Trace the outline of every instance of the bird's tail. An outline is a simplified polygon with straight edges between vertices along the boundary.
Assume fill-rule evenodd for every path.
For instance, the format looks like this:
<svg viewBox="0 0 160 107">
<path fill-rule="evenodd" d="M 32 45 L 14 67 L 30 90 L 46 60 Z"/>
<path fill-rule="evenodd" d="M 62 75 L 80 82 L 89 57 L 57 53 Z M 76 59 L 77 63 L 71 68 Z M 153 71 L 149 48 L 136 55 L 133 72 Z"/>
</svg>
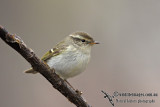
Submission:
<svg viewBox="0 0 160 107">
<path fill-rule="evenodd" d="M 32 69 L 33 68 L 29 69 L 23 72 L 27 73 L 31 73 L 34 74 L 38 73 L 38 72 L 34 70 Z"/>
</svg>

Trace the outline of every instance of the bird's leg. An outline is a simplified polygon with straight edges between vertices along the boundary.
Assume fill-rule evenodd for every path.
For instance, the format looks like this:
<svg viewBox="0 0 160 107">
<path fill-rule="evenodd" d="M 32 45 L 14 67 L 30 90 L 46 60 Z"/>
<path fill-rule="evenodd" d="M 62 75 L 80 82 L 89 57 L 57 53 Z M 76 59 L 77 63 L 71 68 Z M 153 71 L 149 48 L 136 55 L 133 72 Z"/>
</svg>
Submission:
<svg viewBox="0 0 160 107">
<path fill-rule="evenodd" d="M 76 93 L 80 95 L 83 93 L 77 89 L 74 89 L 72 85 L 66 80 L 65 80 L 73 90 L 75 90 Z"/>
<path fill-rule="evenodd" d="M 75 90 L 71 84 L 65 79 L 65 83 L 66 81 L 72 89 Z"/>
</svg>

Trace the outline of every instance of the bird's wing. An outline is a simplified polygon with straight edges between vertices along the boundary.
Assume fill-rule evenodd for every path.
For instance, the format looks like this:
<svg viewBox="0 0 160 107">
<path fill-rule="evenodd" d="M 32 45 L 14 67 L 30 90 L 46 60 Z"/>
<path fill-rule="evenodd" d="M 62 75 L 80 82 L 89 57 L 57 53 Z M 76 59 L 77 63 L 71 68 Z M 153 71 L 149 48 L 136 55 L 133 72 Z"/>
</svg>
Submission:
<svg viewBox="0 0 160 107">
<path fill-rule="evenodd" d="M 56 48 L 51 49 L 45 54 L 44 55 L 41 59 L 42 60 L 46 62 L 48 60 L 52 57 L 56 56 L 64 52 L 64 49 L 65 51 L 68 45 L 64 45 L 64 41 L 61 42 L 54 47 Z"/>
</svg>

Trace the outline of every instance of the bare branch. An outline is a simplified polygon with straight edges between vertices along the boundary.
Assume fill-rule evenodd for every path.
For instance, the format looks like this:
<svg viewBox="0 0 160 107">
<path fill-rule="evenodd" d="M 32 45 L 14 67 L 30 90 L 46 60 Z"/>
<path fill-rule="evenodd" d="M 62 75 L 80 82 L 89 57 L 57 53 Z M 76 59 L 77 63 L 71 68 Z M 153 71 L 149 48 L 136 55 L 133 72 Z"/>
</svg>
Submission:
<svg viewBox="0 0 160 107">
<path fill-rule="evenodd" d="M 43 61 L 38 58 L 32 50 L 33 49 L 28 48 L 21 38 L 18 36 L 11 34 L 9 34 L 1 25 L 0 28 L 0 35 L 1 39 L 7 43 L 10 46 L 14 49 L 20 54 L 32 65 L 33 69 L 37 71 L 45 77 L 53 86 L 56 89 L 67 98 L 70 102 L 74 103 L 77 107 L 90 107 L 92 106 L 88 105 L 86 101 L 82 98 L 80 94 L 79 94 L 71 87 L 70 86 L 67 82 L 60 78 L 54 71 L 55 70 L 51 70 L 48 65 L 43 62 Z"/>
</svg>

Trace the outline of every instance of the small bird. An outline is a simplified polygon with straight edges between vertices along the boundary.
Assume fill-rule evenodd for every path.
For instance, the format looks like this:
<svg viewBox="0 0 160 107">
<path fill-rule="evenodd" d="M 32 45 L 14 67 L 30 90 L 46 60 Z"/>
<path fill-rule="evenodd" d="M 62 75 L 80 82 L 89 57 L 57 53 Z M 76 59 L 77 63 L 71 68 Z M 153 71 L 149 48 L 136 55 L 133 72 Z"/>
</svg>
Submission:
<svg viewBox="0 0 160 107">
<path fill-rule="evenodd" d="M 98 42 L 94 41 L 92 37 L 88 36 L 90 35 L 84 32 L 76 32 L 74 33 L 73 33 L 68 36 L 63 40 L 57 44 L 54 48 L 49 50 L 41 59 L 42 60 L 49 65 L 50 68 L 55 70 L 55 73 L 61 77 L 62 79 L 67 80 L 67 79 L 75 76 L 79 74 L 84 71 L 90 59 L 91 47 L 95 44 L 99 44 Z M 28 69 L 30 70 L 25 71 L 25 73 L 30 73 L 34 74 L 38 72 L 32 69 Z"/>
</svg>

